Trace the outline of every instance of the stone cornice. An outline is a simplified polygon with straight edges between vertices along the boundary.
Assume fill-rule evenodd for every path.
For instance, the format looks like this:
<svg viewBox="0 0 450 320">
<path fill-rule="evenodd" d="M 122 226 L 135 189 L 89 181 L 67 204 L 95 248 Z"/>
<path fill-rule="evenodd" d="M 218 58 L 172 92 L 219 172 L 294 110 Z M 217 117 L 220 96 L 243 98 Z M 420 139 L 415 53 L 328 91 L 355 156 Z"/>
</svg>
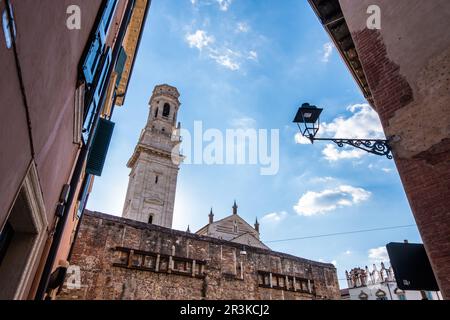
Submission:
<svg viewBox="0 0 450 320">
<path fill-rule="evenodd" d="M 140 144 L 138 144 L 135 149 L 132 156 L 127 163 L 127 167 L 129 168 L 133 168 L 140 155 L 141 152 L 144 152 L 150 154 L 156 155 L 163 158 L 168 159 L 173 160 L 172 153 L 167 151 L 166 151 L 146 145 Z M 180 155 L 179 155 L 176 160 L 178 160 L 180 164 L 183 161 L 184 157 Z M 179 164 L 173 163 L 174 168 L 178 168 Z"/>
</svg>

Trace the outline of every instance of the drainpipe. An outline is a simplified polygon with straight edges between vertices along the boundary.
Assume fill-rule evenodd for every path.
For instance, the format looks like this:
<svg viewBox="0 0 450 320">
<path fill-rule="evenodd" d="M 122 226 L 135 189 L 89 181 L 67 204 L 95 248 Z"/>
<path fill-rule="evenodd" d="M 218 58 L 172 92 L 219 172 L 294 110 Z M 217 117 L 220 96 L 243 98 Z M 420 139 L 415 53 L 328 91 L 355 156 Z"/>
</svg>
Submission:
<svg viewBox="0 0 450 320">
<path fill-rule="evenodd" d="M 52 270 L 59 248 L 60 243 L 63 235 L 68 217 L 70 213 L 69 209 L 71 208 L 74 199 L 77 186 L 83 172 L 83 167 L 93 138 L 93 134 L 91 134 L 88 140 L 87 144 L 83 144 L 70 183 L 70 191 L 63 215 L 58 221 L 57 224 L 50 249 L 43 271 L 37 291 L 35 296 L 35 300 L 41 300 L 44 298 L 50 278 Z M 127 21 L 121 25 L 116 43 L 112 55 L 112 62 L 105 78 L 110 79 L 114 66 L 119 54 L 120 46 L 123 42 L 124 36 L 130 20 L 132 11 L 134 7 L 135 1 L 131 0 L 128 3 L 126 11 L 127 17 Z M 94 129 L 97 125 L 100 113 L 100 106 L 95 115 Z M 103 90 L 100 101 L 99 106 L 103 105 L 106 95 Z"/>
</svg>

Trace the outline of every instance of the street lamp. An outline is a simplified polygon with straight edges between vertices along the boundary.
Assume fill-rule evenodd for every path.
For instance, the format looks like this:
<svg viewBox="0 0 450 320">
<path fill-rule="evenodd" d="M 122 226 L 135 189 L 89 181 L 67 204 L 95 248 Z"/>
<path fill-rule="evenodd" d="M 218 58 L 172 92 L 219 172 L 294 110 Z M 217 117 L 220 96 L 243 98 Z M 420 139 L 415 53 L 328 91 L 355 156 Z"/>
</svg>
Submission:
<svg viewBox="0 0 450 320">
<path fill-rule="evenodd" d="M 308 103 L 303 103 L 301 107 L 298 110 L 293 122 L 297 124 L 302 135 L 307 138 L 313 143 L 316 141 L 330 141 L 334 143 L 339 147 L 344 147 L 344 145 L 349 145 L 373 154 L 381 156 L 385 156 L 389 159 L 393 158 L 391 151 L 391 147 L 389 144 L 389 140 L 381 139 L 360 139 L 338 138 L 315 138 L 320 128 L 320 114 L 322 113 L 323 109 Z"/>
</svg>

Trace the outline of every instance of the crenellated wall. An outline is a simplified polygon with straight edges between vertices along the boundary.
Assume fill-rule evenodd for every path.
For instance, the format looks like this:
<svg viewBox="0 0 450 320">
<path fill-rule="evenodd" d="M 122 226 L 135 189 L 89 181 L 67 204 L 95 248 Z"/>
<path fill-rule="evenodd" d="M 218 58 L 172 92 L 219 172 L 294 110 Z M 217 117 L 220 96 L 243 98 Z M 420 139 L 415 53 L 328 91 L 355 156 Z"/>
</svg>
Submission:
<svg viewBox="0 0 450 320">
<path fill-rule="evenodd" d="M 239 244 L 183 232 L 103 214 L 86 211 L 81 226 L 70 263 L 72 267 L 79 266 L 81 274 L 81 287 L 77 289 L 69 289 L 65 284 L 58 299 L 225 299 L 298 299 L 302 300 L 319 299 L 339 299 L 340 295 L 336 271 L 333 265 L 308 260 L 269 250 L 243 246 Z"/>
</svg>

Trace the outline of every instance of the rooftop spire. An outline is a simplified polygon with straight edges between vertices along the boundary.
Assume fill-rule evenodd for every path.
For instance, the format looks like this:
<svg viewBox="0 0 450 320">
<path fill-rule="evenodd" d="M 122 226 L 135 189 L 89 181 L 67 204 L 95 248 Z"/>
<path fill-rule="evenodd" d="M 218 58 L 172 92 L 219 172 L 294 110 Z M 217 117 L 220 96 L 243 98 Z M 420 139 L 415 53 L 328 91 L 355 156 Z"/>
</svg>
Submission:
<svg viewBox="0 0 450 320">
<path fill-rule="evenodd" d="M 212 206 L 210 212 L 208 216 L 209 216 L 209 224 L 212 224 L 214 222 L 214 218 L 213 209 Z"/>
<path fill-rule="evenodd" d="M 259 225 L 260 227 L 258 220 L 256 216 L 256 220 L 254 226 L 256 231 L 259 233 Z"/>
<path fill-rule="evenodd" d="M 233 210 L 233 214 L 237 214 L 237 211 L 238 207 L 236 203 L 236 199 L 234 202 L 233 208 L 232 206 Z"/>
</svg>

